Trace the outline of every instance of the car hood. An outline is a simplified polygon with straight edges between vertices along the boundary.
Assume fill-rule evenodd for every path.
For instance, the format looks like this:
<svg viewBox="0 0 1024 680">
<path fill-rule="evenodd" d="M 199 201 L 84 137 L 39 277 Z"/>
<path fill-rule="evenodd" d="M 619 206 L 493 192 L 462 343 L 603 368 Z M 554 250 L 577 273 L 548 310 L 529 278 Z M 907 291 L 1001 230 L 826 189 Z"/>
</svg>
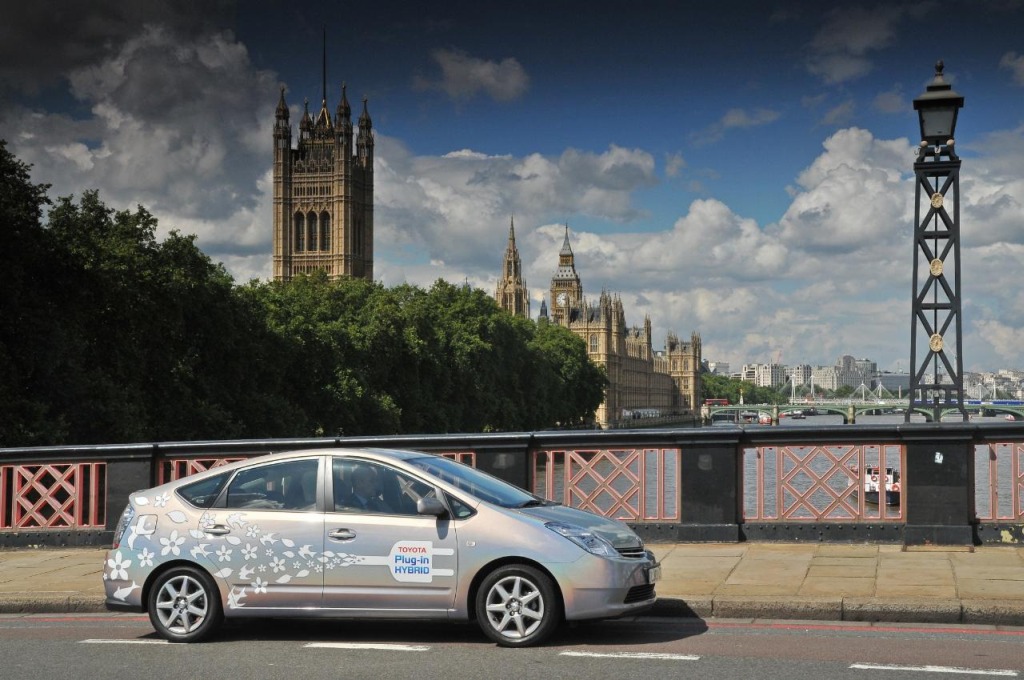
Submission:
<svg viewBox="0 0 1024 680">
<path fill-rule="evenodd" d="M 553 521 L 576 525 L 589 530 L 610 542 L 616 549 L 640 547 L 644 544 L 637 534 L 625 524 L 619 521 L 606 518 L 593 513 L 561 505 L 548 505 L 524 508 L 519 511 L 525 514 L 540 519 L 546 522 Z"/>
</svg>

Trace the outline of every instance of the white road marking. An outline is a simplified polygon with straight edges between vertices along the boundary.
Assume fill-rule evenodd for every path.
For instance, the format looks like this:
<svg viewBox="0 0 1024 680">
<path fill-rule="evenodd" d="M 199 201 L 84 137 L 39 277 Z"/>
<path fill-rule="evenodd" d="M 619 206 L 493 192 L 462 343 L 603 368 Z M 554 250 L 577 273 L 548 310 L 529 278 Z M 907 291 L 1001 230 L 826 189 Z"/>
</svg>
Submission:
<svg viewBox="0 0 1024 680">
<path fill-rule="evenodd" d="M 658 660 L 697 661 L 701 657 L 694 655 L 659 653 L 635 652 L 621 652 L 607 653 L 587 652 L 565 651 L 560 653 L 561 656 L 602 658 L 612 658 L 635 659 Z"/>
<path fill-rule="evenodd" d="M 170 643 L 166 640 L 130 639 L 86 639 L 80 641 L 80 643 L 91 644 L 142 644 L 165 645 Z"/>
<path fill-rule="evenodd" d="M 993 676 L 1012 677 L 1018 677 L 1018 672 L 1013 670 L 993 669 L 977 669 L 939 666 L 918 666 L 863 663 L 858 663 L 850 666 L 851 669 L 874 670 L 889 670 L 960 674 Z"/>
<path fill-rule="evenodd" d="M 407 651 L 419 652 L 422 651 L 429 651 L 431 647 L 420 645 L 406 645 L 374 643 L 340 643 L 325 642 L 321 643 L 309 643 L 303 646 L 309 648 L 324 648 L 337 649 L 360 650 Z"/>
</svg>

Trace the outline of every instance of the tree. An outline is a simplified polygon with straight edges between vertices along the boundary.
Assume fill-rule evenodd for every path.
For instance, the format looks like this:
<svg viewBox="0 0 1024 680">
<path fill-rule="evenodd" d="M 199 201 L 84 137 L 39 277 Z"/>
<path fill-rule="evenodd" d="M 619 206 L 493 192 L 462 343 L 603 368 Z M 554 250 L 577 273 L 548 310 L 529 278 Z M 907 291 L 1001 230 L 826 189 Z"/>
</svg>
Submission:
<svg viewBox="0 0 1024 680">
<path fill-rule="evenodd" d="M 105 205 L 95 191 L 57 199 L 42 225 L 47 186 L 30 183 L 27 168 L 0 146 L 0 256 L 5 285 L 0 288 L 0 402 L 0 445 L 21 445 L 288 436 L 347 435 L 531 429 L 587 422 L 601 401 L 607 380 L 588 359 L 583 341 L 565 329 L 507 315 L 485 292 L 440 281 L 427 290 L 405 284 L 391 289 L 360 279 L 329 281 L 323 271 L 286 282 L 251 282 L 241 287 L 196 247 L 195 238 L 172 231 L 162 242 L 156 238 L 157 220 L 142 206 L 120 212 Z"/>
<path fill-rule="evenodd" d="M 841 385 L 832 392 L 832 396 L 835 398 L 845 398 L 851 396 L 855 392 L 855 388 L 849 385 Z"/>
<path fill-rule="evenodd" d="M 537 325 L 536 337 L 533 346 L 537 352 L 538 376 L 538 407 L 545 409 L 537 414 L 541 422 L 556 423 L 566 426 L 582 425 L 590 422 L 604 398 L 604 392 L 609 383 L 604 371 L 588 359 L 586 344 L 583 339 L 559 325 L 540 320 Z"/>
<path fill-rule="evenodd" d="M 62 353 L 60 337 L 52 322 L 58 297 L 54 288 L 55 246 L 42 225 L 43 208 L 50 203 L 46 196 L 48 185 L 31 183 L 30 168 L 8 152 L 5 140 L 0 140 L 0 281 L 0 414 L 0 444 L 9 446 L 45 444 L 61 438 L 66 429 L 66 423 L 50 409 L 44 392 L 36 389 L 40 383 L 53 384 L 55 369 L 51 358 Z"/>
<path fill-rule="evenodd" d="M 707 373 L 702 376 L 702 391 L 701 404 L 705 399 L 714 398 L 727 398 L 731 404 L 739 404 L 741 392 L 743 396 L 742 403 L 753 404 L 775 404 L 788 402 L 788 395 L 782 395 L 774 389 L 769 387 L 758 387 L 752 383 L 721 375 Z"/>
</svg>

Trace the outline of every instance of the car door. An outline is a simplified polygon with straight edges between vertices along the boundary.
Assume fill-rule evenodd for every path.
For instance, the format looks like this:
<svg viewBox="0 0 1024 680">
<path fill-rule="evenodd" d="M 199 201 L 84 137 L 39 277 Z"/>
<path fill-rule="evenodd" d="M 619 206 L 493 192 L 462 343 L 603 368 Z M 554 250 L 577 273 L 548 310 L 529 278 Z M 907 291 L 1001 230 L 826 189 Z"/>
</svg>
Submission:
<svg viewBox="0 0 1024 680">
<path fill-rule="evenodd" d="M 233 610 L 256 610 L 318 607 L 322 599 L 324 561 L 323 550 L 324 521 L 322 455 L 260 464 L 239 470 L 230 481 L 222 499 L 201 517 L 197 535 L 203 536 L 192 549 L 192 557 L 206 560 L 215 576 L 225 581 L 229 589 L 226 607 Z"/>
<path fill-rule="evenodd" d="M 326 514 L 324 533 L 324 555 L 329 558 L 324 571 L 324 607 L 347 611 L 358 616 L 442 615 L 453 606 L 456 589 L 457 558 L 455 529 L 450 519 L 416 514 L 416 498 L 436 492 L 432 485 L 389 465 L 345 456 L 333 456 L 331 463 L 330 487 L 333 503 Z M 365 474 L 376 480 L 371 503 L 358 496 Z"/>
</svg>

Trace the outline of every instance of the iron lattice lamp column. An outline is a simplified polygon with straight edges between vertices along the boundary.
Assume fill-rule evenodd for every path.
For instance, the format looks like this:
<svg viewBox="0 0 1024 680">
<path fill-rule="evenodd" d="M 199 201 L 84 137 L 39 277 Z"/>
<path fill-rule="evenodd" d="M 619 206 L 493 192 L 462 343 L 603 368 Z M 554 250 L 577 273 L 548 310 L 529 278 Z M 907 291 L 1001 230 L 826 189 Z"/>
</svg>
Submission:
<svg viewBox="0 0 1024 680">
<path fill-rule="evenodd" d="M 933 422 L 940 422 L 943 411 L 955 409 L 967 420 L 964 399 L 962 363 L 962 322 L 961 305 L 959 157 L 955 153 L 954 133 L 958 110 L 964 105 L 964 98 L 955 92 L 943 77 L 943 61 L 938 61 L 934 78 L 924 94 L 914 100 L 914 107 L 919 113 L 921 137 L 915 164 L 915 207 L 910 390 L 906 421 L 916 411 L 928 414 Z"/>
</svg>

